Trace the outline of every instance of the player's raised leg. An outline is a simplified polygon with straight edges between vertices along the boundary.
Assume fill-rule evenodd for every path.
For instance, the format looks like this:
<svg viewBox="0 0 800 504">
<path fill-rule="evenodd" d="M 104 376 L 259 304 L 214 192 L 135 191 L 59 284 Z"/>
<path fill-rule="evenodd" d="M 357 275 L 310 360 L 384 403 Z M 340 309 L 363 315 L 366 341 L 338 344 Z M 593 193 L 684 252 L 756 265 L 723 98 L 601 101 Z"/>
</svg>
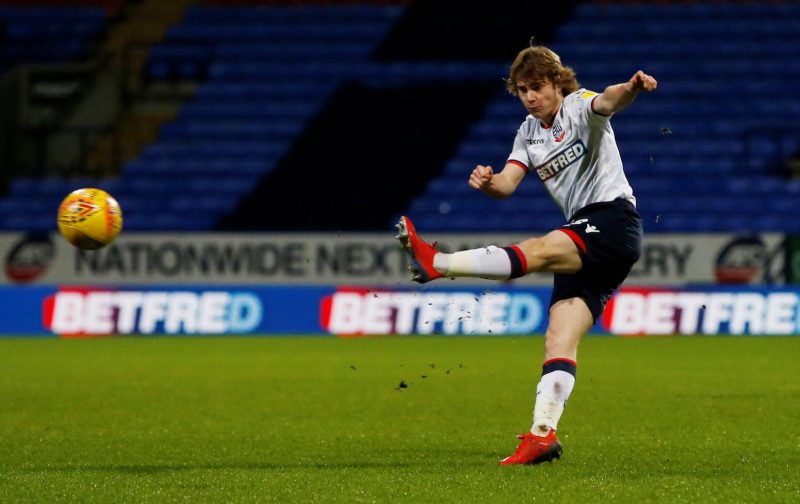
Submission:
<svg viewBox="0 0 800 504">
<path fill-rule="evenodd" d="M 557 301 L 550 310 L 550 322 L 545 337 L 545 360 L 543 365 L 542 376 L 538 385 L 532 425 L 530 431 L 518 437 L 521 441 L 513 455 L 501 460 L 500 465 L 534 464 L 552 460 L 561 456 L 562 446 L 556 434 L 557 427 L 567 401 L 575 384 L 577 347 L 583 335 L 587 333 L 593 323 L 593 317 L 586 303 L 580 298 L 571 298 Z"/>
<path fill-rule="evenodd" d="M 398 230 L 397 238 L 410 257 L 413 280 L 422 283 L 443 277 L 475 277 L 498 280 L 515 279 L 531 272 L 575 273 L 582 268 L 582 259 L 578 248 L 568 235 L 558 230 L 539 238 L 528 239 L 519 244 L 506 247 L 489 246 L 447 254 L 437 251 L 434 244 L 429 243 L 419 237 L 411 221 L 407 216 L 403 216 L 396 226 Z"/>
</svg>

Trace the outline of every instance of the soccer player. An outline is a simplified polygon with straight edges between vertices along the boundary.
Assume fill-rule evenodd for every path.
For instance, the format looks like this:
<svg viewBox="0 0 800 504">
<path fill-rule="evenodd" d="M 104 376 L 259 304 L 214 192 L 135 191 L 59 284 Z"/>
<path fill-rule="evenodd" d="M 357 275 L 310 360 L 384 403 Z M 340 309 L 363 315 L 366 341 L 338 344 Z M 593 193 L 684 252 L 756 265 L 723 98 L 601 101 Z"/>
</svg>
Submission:
<svg viewBox="0 0 800 504">
<path fill-rule="evenodd" d="M 639 70 L 626 82 L 609 86 L 600 94 L 579 87 L 574 70 L 562 64 L 558 55 L 546 47 L 538 46 L 521 50 L 511 65 L 507 85 L 509 92 L 518 97 L 528 114 L 517 133 L 511 154 L 502 171 L 495 173 L 491 166 L 478 165 L 470 175 L 469 186 L 494 198 L 504 198 L 512 195 L 526 174 L 533 171 L 567 218 L 567 223 L 542 237 L 531 238 L 509 247 L 490 246 L 448 254 L 442 253 L 418 236 L 410 219 L 404 215 L 397 224 L 399 241 L 410 257 L 413 280 L 422 284 L 441 277 L 477 277 L 500 280 L 513 279 L 532 272 L 554 272 L 554 285 L 545 337 L 543 370 L 538 386 L 530 431 L 517 437 L 522 440 L 513 454 L 500 461 L 501 465 L 538 463 L 560 457 L 563 448 L 556 435 L 557 425 L 575 382 L 578 344 L 601 314 L 609 298 L 627 276 L 641 252 L 642 221 L 635 207 L 636 200 L 626 178 L 609 117 L 630 105 L 641 91 L 654 91 L 658 85 L 655 78 Z"/>
</svg>

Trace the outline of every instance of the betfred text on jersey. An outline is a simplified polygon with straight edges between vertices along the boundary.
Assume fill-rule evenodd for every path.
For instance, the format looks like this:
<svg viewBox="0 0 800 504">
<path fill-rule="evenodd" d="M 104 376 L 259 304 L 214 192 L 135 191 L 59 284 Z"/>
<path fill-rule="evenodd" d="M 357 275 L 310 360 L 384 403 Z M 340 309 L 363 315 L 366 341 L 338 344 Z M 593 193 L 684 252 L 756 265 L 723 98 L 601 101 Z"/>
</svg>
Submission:
<svg viewBox="0 0 800 504">
<path fill-rule="evenodd" d="M 574 142 L 561 151 L 556 154 L 543 164 L 538 166 L 535 171 L 543 182 L 553 177 L 580 159 L 585 155 L 587 150 L 585 144 L 579 139 Z"/>
</svg>

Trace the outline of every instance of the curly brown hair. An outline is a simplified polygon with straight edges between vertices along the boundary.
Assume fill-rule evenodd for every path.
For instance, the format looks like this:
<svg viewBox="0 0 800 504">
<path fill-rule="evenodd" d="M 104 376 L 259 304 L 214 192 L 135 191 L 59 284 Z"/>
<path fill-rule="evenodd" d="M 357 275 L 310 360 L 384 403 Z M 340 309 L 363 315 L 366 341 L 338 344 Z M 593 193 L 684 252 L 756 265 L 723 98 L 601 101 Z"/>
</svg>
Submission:
<svg viewBox="0 0 800 504">
<path fill-rule="evenodd" d="M 511 66 L 506 84 L 507 90 L 513 95 L 518 96 L 517 86 L 519 82 L 524 82 L 536 87 L 548 80 L 561 88 L 564 97 L 580 88 L 575 72 L 571 67 L 563 66 L 559 56 L 553 51 L 543 46 L 532 46 L 519 52 Z"/>
</svg>

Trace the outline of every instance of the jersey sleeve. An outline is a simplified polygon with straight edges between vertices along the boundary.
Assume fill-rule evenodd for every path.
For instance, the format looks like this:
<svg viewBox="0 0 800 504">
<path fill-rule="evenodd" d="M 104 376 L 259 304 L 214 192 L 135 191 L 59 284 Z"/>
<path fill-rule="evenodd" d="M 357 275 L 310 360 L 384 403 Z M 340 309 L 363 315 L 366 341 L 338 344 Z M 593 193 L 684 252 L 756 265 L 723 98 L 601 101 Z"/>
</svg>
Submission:
<svg viewBox="0 0 800 504">
<path fill-rule="evenodd" d="M 520 127 L 517 132 L 514 142 L 513 149 L 506 162 L 506 164 L 515 164 L 524 170 L 526 174 L 530 171 L 530 164 L 525 140 L 525 136 L 523 132 L 523 127 Z"/>
<path fill-rule="evenodd" d="M 589 125 L 595 124 L 602 125 L 609 121 L 611 116 L 598 113 L 594 109 L 594 101 L 599 95 L 599 93 L 585 89 L 580 89 L 571 95 L 573 104 L 579 112 L 580 117 L 585 118 L 585 119 Z"/>
</svg>

